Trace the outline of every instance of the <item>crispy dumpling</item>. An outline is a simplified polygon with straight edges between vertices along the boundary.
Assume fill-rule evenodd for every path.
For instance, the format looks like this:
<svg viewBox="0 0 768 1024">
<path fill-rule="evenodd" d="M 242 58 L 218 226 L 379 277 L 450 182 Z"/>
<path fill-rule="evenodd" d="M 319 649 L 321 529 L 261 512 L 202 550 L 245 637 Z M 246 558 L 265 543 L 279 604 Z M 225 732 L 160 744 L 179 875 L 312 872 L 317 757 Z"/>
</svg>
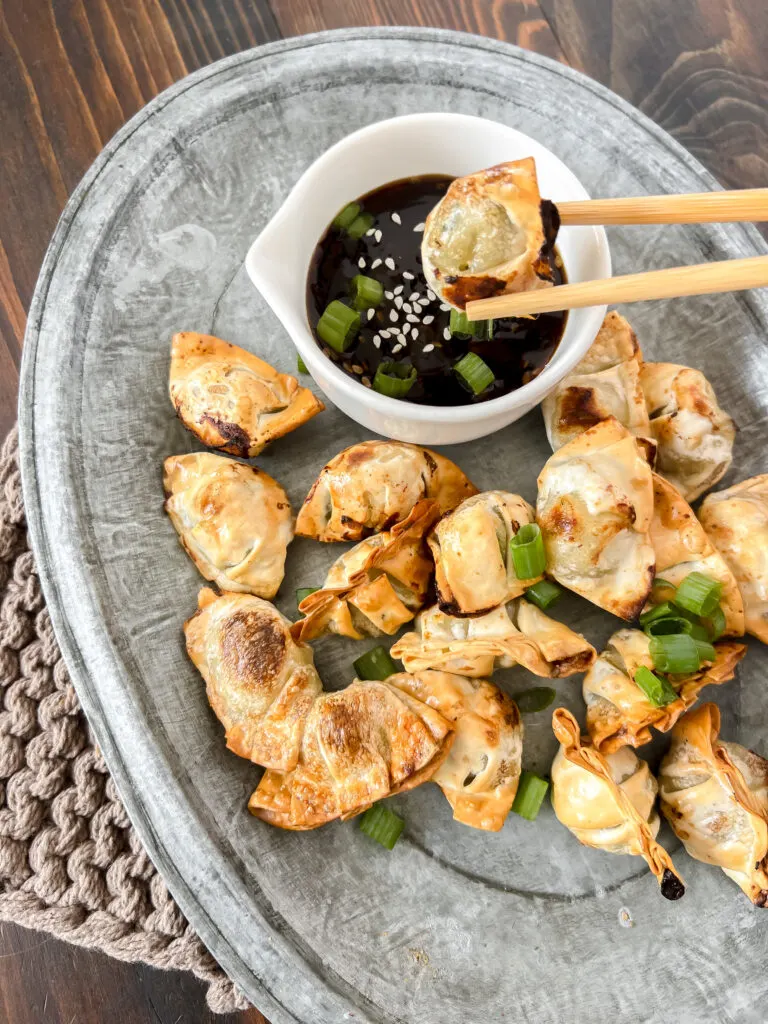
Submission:
<svg viewBox="0 0 768 1024">
<path fill-rule="evenodd" d="M 613 614 L 630 621 L 638 615 L 649 596 L 654 578 L 655 557 L 649 533 L 653 510 L 653 489 L 651 471 L 634 437 L 613 417 L 596 425 L 562 447 L 549 458 L 539 475 L 536 519 L 542 531 L 547 558 L 547 572 L 560 583 Z"/>
<path fill-rule="evenodd" d="M 322 542 L 357 541 L 390 527 L 407 516 L 419 500 L 427 498 L 436 501 L 442 514 L 456 507 L 464 498 L 477 493 L 477 489 L 454 463 L 429 449 L 398 441 L 366 441 L 345 449 L 326 465 L 313 485 L 299 513 L 296 528 L 296 533 Z"/>
<path fill-rule="evenodd" d="M 501 829 L 514 801 L 520 777 L 523 739 L 523 726 L 516 703 L 489 681 L 470 679 L 444 672 L 425 671 L 412 674 L 402 673 L 389 677 L 387 682 L 437 710 L 454 725 L 455 735 L 446 758 L 431 777 L 431 781 L 439 785 L 452 807 L 454 820 L 481 830 L 496 831 Z"/>
<path fill-rule="evenodd" d="M 475 614 L 492 609 L 522 594 L 526 587 L 542 577 L 521 581 L 516 577 L 508 543 L 518 532 L 521 526 L 534 522 L 534 509 L 518 495 L 502 491 L 488 491 L 467 498 L 450 513 L 442 518 L 428 538 L 435 564 L 438 599 L 441 609 L 450 614 Z"/>
<path fill-rule="evenodd" d="M 702 504 L 698 514 L 702 525 L 708 536 L 734 573 L 743 601 L 746 631 L 768 644 L 768 473 L 742 481 L 727 489 L 709 495 Z"/>
<path fill-rule="evenodd" d="M 658 785 L 646 762 L 640 759 L 630 747 L 622 747 L 614 753 L 603 755 L 588 743 L 582 741 L 577 721 L 565 708 L 558 708 L 553 714 L 553 730 L 561 745 L 551 768 L 552 801 L 556 816 L 582 844 L 612 853 L 642 856 L 659 882 L 662 896 L 673 901 L 684 895 L 684 885 L 665 849 L 655 841 L 660 827 L 660 819 L 655 807 Z"/>
<path fill-rule="evenodd" d="M 690 506 L 671 483 L 653 473 L 654 509 L 650 530 L 650 536 L 656 557 L 656 575 L 676 587 L 692 572 L 699 572 L 722 584 L 721 606 L 726 622 L 723 636 L 743 636 L 745 629 L 744 607 L 736 578 L 725 560 L 708 537 Z"/>
<path fill-rule="evenodd" d="M 308 389 L 300 386 L 293 376 L 278 373 L 267 363 L 245 350 L 213 336 L 188 331 L 175 334 L 172 341 L 170 375 L 170 398 L 179 417 L 187 428 L 207 446 L 242 457 L 252 457 L 260 453 L 269 442 L 294 430 L 324 409 L 323 403 Z"/>
<path fill-rule="evenodd" d="M 587 729 L 594 747 L 602 753 L 611 753 L 626 745 L 638 748 L 652 739 L 651 726 L 661 732 L 668 732 L 684 712 L 694 704 L 704 686 L 721 684 L 733 678 L 736 666 L 747 651 L 744 645 L 731 642 L 715 643 L 715 662 L 704 666 L 690 676 L 669 676 L 669 681 L 678 694 L 678 698 L 663 706 L 655 706 L 634 681 L 638 667 L 643 666 L 655 672 L 647 635 L 637 629 L 622 629 L 614 633 L 583 680 Z"/>
<path fill-rule="evenodd" d="M 540 198 L 534 158 L 530 158 L 500 164 L 454 180 L 427 218 L 421 246 L 422 263 L 428 284 L 441 299 L 462 310 L 470 300 L 508 293 L 552 286 L 553 278 L 548 259 L 558 231 L 559 217 L 553 204 Z"/>
<path fill-rule="evenodd" d="M 212 453 L 194 453 L 168 457 L 164 464 L 165 508 L 178 534 L 181 543 L 205 578 L 213 581 L 223 590 L 251 593 L 266 599 L 275 597 L 283 578 L 287 547 L 293 537 L 293 519 L 289 501 L 282 486 L 261 470 Z"/>
<path fill-rule="evenodd" d="M 587 669 L 595 659 L 595 650 L 584 638 L 563 624 L 555 621 L 522 597 L 480 616 L 470 617 L 454 617 L 447 615 L 436 605 L 422 612 L 415 621 L 417 631 L 405 634 L 392 648 L 392 655 L 400 659 L 408 671 L 416 672 L 432 668 L 473 677 L 490 676 L 495 669 L 521 665 L 536 675 L 544 677 L 564 677 Z"/>
<path fill-rule="evenodd" d="M 640 382 L 640 366 L 642 358 L 636 336 L 627 321 L 614 310 L 607 314 L 592 346 L 570 374 L 560 382 L 554 390 L 545 397 L 541 405 L 547 437 L 553 450 L 557 450 L 586 430 L 607 418 L 614 417 L 635 436 L 646 449 L 652 463 L 656 444 L 652 441 L 648 414 Z"/>
<path fill-rule="evenodd" d="M 643 363 L 640 372 L 640 379 L 650 419 L 652 435 L 657 445 L 656 470 L 677 488 L 688 502 L 692 502 L 721 479 L 731 464 L 736 427 L 730 416 L 721 409 L 711 385 L 701 371 L 670 363 Z"/>
<path fill-rule="evenodd" d="M 200 590 L 198 611 L 184 624 L 188 654 L 205 681 L 209 703 L 225 729 L 227 746 L 233 752 L 258 764 L 278 770 L 290 770 L 297 764 L 306 719 L 323 686 L 313 665 L 313 654 L 310 646 L 295 643 L 290 634 L 290 623 L 270 603 L 252 595 L 228 594 L 217 597 L 210 588 Z"/>
<path fill-rule="evenodd" d="M 308 596 L 300 603 L 299 610 L 305 617 L 293 624 L 292 633 L 296 639 L 310 640 L 326 633 L 335 633 L 355 639 L 385 634 L 392 635 L 405 623 L 411 620 L 424 603 L 434 568 L 424 537 L 439 515 L 437 502 L 419 501 L 406 519 L 389 530 L 367 538 L 341 556 L 329 570 L 323 588 Z"/>
<path fill-rule="evenodd" d="M 737 743 L 719 740 L 720 712 L 715 704 L 706 704 L 684 716 L 672 731 L 672 743 L 660 766 L 659 777 L 661 809 L 688 853 L 697 860 L 720 867 L 726 875 L 738 884 L 756 907 L 768 907 L 768 761 Z"/>
<path fill-rule="evenodd" d="M 451 723 L 436 710 L 387 682 L 356 680 L 343 690 L 318 696 L 307 718 L 297 765 L 289 772 L 267 770 L 249 801 L 249 810 L 256 816 L 278 827 L 296 830 L 313 829 L 335 819 L 351 817 L 383 798 L 414 787 L 431 778 L 449 751 L 453 735 Z"/>
</svg>

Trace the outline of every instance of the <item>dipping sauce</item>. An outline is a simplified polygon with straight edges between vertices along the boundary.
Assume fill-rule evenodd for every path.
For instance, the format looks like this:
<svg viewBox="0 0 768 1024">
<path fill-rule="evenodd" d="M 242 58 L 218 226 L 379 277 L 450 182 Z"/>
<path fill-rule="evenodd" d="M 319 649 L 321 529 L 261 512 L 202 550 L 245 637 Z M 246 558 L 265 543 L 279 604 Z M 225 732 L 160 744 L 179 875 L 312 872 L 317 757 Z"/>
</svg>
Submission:
<svg viewBox="0 0 768 1024">
<path fill-rule="evenodd" d="M 458 406 L 485 401 L 505 395 L 536 377 L 552 356 L 562 336 L 567 312 L 544 313 L 530 319 L 501 319 L 493 322 L 493 334 L 489 341 L 450 333 L 450 308 L 429 291 L 422 271 L 420 250 L 425 220 L 453 180 L 449 177 L 429 175 L 392 182 L 355 201 L 366 218 L 361 238 L 352 237 L 349 231 L 331 224 L 319 241 L 309 269 L 307 289 L 308 319 L 320 349 L 349 375 L 370 388 L 381 363 L 397 362 L 401 376 L 415 370 L 417 376 L 403 400 L 429 405 Z M 360 326 L 355 339 L 344 352 L 337 351 L 319 337 L 316 326 L 331 301 L 338 300 L 351 307 L 350 286 L 356 274 L 371 278 L 381 284 L 384 293 L 379 304 L 360 310 Z M 477 395 L 453 367 L 469 353 L 476 353 L 491 370 L 495 380 Z M 557 232 L 557 213 L 552 204 L 542 200 L 542 216 L 547 236 L 546 253 L 555 286 L 564 282 L 564 270 L 553 241 Z"/>
</svg>

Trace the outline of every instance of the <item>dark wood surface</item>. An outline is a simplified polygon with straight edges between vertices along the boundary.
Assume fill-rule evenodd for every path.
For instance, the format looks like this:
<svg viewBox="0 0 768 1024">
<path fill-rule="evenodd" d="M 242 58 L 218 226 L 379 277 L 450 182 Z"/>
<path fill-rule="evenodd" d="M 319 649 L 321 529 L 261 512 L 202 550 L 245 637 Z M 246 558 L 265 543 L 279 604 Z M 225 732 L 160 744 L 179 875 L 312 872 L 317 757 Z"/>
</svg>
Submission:
<svg viewBox="0 0 768 1024">
<path fill-rule="evenodd" d="M 759 186 L 768 183 L 768 15 L 763 0 L 397 0 L 0 0 L 0 361 L 0 437 L 14 423 L 18 372 L 26 315 L 47 243 L 69 194 L 106 141 L 121 124 L 161 90 L 189 72 L 223 56 L 281 37 L 328 28 L 373 24 L 415 24 L 464 30 L 507 40 L 567 62 L 603 82 L 651 116 L 691 150 L 728 187 Z M 0 926 L 0 1018 L 12 1024 L 132 1024 L 218 1021 L 263 1024 L 264 1018 L 255 1011 L 229 1018 L 213 1018 L 205 1009 L 203 988 L 191 977 L 122 963 L 7 924 Z"/>
</svg>

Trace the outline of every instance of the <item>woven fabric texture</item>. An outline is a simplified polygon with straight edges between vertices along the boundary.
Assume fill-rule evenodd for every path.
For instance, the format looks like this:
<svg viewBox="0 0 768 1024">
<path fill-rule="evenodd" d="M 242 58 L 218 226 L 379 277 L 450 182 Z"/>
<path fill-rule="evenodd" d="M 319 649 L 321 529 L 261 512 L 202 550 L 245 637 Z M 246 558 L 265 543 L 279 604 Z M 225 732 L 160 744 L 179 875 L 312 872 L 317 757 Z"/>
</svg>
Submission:
<svg viewBox="0 0 768 1024">
<path fill-rule="evenodd" d="M 183 915 L 150 860 L 130 822 L 98 747 L 94 743 L 55 639 L 28 543 L 18 458 L 18 440 L 15 428 L 5 441 L 0 456 L 0 919 L 48 932 L 68 942 L 103 951 L 124 961 L 142 961 L 159 968 L 191 971 L 208 985 L 207 1002 L 213 1012 L 223 1013 L 247 1008 L 248 1003 L 208 952 Z"/>
</svg>

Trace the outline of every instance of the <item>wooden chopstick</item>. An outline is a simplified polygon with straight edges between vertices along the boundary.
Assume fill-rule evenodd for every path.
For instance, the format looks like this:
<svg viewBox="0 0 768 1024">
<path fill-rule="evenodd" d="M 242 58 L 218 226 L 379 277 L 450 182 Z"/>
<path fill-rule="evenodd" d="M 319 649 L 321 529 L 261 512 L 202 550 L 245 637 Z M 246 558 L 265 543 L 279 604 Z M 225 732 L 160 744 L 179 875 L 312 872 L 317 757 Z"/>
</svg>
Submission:
<svg viewBox="0 0 768 1024">
<path fill-rule="evenodd" d="M 768 188 L 749 189 L 707 193 L 602 199 L 557 203 L 562 225 L 598 225 L 727 222 L 768 220 Z"/>
<path fill-rule="evenodd" d="M 466 311 L 470 320 L 490 319 L 564 310 L 598 305 L 672 298 L 683 296 L 742 290 L 768 286 L 768 256 L 754 257 L 666 269 L 570 284 L 473 301 L 467 304 Z"/>
</svg>

